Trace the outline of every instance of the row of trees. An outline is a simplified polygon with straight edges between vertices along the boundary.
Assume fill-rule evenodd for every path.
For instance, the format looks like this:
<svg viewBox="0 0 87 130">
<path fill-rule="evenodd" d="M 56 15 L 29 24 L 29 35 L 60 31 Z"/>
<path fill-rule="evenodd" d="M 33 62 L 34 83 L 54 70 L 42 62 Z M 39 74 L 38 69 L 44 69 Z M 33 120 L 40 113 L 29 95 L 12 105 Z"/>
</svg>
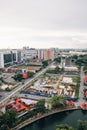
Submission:
<svg viewBox="0 0 87 130">
<path fill-rule="evenodd" d="M 47 70 L 47 72 L 45 73 L 57 74 L 63 70 L 58 67 L 54 68 L 56 69 L 51 70 Z"/>
<path fill-rule="evenodd" d="M 75 63 L 79 66 L 83 65 L 87 65 L 87 55 L 79 55 L 81 56 L 77 56 L 76 60 L 75 58 Z"/>
<path fill-rule="evenodd" d="M 86 55 L 81 55 L 77 56 L 79 55 L 74 55 L 70 57 L 72 61 L 73 62 L 77 65 L 79 66 L 86 65 L 87 65 L 87 55 L 85 54 Z"/>
<path fill-rule="evenodd" d="M 85 65 L 83 69 L 84 73 L 87 74 L 87 66 Z"/>
<path fill-rule="evenodd" d="M 49 71 L 48 69 L 46 73 L 57 74 L 58 74 L 63 71 L 65 70 L 62 68 L 56 67 L 55 69 L 51 70 L 49 68 Z"/>
</svg>

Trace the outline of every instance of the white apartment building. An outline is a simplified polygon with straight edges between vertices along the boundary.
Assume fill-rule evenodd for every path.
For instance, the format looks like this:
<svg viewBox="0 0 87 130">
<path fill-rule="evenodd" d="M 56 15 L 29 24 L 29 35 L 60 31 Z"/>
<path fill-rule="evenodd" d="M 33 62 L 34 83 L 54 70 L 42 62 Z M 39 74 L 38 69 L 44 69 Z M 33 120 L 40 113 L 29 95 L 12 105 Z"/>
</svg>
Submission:
<svg viewBox="0 0 87 130">
<path fill-rule="evenodd" d="M 38 49 L 38 59 L 43 60 L 44 59 L 43 50 L 42 49 Z"/>
<path fill-rule="evenodd" d="M 37 56 L 37 50 L 33 48 L 25 47 L 23 47 L 22 54 L 22 60 L 32 59 Z"/>
</svg>

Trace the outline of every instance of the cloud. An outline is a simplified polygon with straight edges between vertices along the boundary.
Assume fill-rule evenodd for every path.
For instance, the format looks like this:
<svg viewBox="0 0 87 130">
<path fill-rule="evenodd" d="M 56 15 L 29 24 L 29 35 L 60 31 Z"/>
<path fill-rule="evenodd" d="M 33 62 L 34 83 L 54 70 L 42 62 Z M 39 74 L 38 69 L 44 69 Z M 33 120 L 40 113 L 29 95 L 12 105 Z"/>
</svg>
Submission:
<svg viewBox="0 0 87 130">
<path fill-rule="evenodd" d="M 54 46 L 61 47 L 81 47 L 86 46 L 87 34 L 87 19 L 86 15 L 87 13 L 87 9 L 86 4 L 87 6 L 87 0 L 13 0 L 15 1 L 9 0 L 2 0 L 4 1 L 0 1 L 0 44 L 1 42 L 0 48 L 8 47 L 9 45 L 12 49 L 14 43 L 14 47 L 16 47 L 20 48 L 25 45 L 30 45 L 33 47 L 44 47 L 45 44 L 47 48 L 48 47 Z"/>
</svg>

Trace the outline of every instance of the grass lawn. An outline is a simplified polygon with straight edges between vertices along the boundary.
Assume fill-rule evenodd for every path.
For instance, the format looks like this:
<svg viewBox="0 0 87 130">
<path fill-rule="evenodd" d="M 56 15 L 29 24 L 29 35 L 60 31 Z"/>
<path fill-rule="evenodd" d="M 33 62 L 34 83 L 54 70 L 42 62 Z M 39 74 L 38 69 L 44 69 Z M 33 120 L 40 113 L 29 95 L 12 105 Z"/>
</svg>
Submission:
<svg viewBox="0 0 87 130">
<path fill-rule="evenodd" d="M 42 67 L 38 66 L 32 66 L 28 65 L 30 66 L 26 65 L 21 65 L 17 66 L 17 68 L 22 69 L 28 69 L 26 68 L 31 69 L 38 70 Z"/>
<path fill-rule="evenodd" d="M 46 74 L 43 74 L 38 77 L 39 78 L 45 78 L 46 76 Z"/>
<path fill-rule="evenodd" d="M 80 82 L 80 77 L 78 76 L 74 77 L 72 77 L 73 82 L 75 83 Z"/>
</svg>

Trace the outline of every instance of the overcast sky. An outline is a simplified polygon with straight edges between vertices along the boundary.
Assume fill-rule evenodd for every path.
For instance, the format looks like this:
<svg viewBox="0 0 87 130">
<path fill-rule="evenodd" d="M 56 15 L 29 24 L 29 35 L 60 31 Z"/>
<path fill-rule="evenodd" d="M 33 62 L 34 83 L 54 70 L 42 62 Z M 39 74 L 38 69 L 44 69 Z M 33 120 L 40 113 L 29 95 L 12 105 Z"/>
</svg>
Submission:
<svg viewBox="0 0 87 130">
<path fill-rule="evenodd" d="M 0 49 L 3 48 L 21 48 L 24 46 L 26 46 L 38 48 L 47 48 L 51 47 L 66 48 L 87 48 L 87 0 L 0 0 Z"/>
</svg>

